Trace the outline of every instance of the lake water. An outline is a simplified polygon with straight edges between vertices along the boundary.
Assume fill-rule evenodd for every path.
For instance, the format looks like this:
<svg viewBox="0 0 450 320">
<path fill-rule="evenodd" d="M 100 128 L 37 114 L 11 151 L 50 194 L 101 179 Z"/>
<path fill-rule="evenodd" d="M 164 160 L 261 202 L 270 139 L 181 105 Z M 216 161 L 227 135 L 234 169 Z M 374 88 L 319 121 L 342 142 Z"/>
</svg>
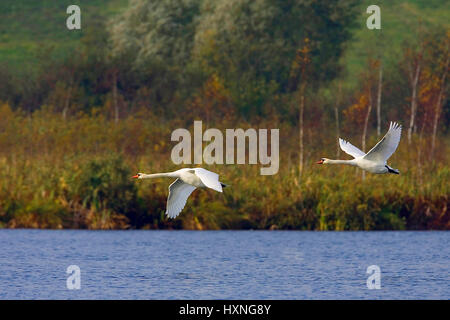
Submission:
<svg viewBox="0 0 450 320">
<path fill-rule="evenodd" d="M 51 230 L 0 230 L 0 299 L 450 299 L 449 247 L 450 241 L 450 232 L 308 232 L 286 231 L 113 231 Z M 369 276 L 366 272 L 369 265 L 378 265 L 381 271 L 381 289 L 368 290 L 366 282 Z M 69 276 L 66 272 L 68 265 L 79 265 L 81 286 L 80 290 L 69 290 L 65 282 Z"/>
</svg>

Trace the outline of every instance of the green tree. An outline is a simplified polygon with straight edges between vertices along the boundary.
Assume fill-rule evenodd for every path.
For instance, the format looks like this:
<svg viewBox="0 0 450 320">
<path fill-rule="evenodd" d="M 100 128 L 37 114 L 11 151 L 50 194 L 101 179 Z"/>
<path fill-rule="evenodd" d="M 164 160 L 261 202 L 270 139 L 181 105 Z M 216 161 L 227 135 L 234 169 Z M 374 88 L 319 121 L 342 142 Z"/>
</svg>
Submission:
<svg viewBox="0 0 450 320">
<path fill-rule="evenodd" d="M 165 102 L 173 96 L 175 91 L 180 90 L 193 79 L 189 75 L 189 65 L 201 0 L 132 0 L 125 12 L 113 20 L 111 33 L 112 57 L 116 64 L 121 59 L 131 60 L 135 71 L 140 75 L 142 80 L 154 90 L 158 99 Z"/>
<path fill-rule="evenodd" d="M 312 83 L 326 83 L 335 77 L 339 71 L 338 59 L 342 52 L 344 42 L 350 38 L 350 28 L 355 16 L 355 1 L 351 0 L 335 2 L 300 0 L 283 1 L 279 0 L 234 0 L 224 1 L 208 0 L 202 4 L 202 18 L 196 34 L 194 52 L 199 63 L 208 73 L 216 73 L 226 81 L 226 85 L 230 88 L 235 102 L 245 112 L 249 113 L 260 107 L 275 93 L 290 93 L 296 91 L 300 81 L 299 77 L 293 82 L 290 78 L 291 66 L 297 51 L 302 45 L 305 38 L 309 38 L 313 71 L 308 80 Z"/>
</svg>

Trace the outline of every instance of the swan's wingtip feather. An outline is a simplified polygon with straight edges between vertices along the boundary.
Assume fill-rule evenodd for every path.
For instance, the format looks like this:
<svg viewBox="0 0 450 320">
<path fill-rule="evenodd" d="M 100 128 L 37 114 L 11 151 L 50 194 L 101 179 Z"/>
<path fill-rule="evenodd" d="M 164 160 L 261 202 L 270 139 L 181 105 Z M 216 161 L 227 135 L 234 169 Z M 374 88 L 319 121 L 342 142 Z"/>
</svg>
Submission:
<svg viewBox="0 0 450 320">
<path fill-rule="evenodd" d="M 401 130 L 402 128 L 402 124 L 401 126 L 398 122 L 394 121 L 391 121 L 390 124 L 389 130 Z"/>
<path fill-rule="evenodd" d="M 174 211 L 173 213 L 172 210 L 168 209 L 165 214 L 170 218 L 172 219 L 176 217 L 178 214 L 177 215 Z"/>
</svg>

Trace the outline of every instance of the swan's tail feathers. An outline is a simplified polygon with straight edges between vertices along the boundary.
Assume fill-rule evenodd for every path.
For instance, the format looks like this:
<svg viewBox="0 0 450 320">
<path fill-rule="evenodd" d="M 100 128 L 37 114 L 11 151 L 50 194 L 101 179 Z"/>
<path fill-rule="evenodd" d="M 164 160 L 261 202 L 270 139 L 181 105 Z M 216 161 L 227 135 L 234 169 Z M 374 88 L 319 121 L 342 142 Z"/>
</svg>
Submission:
<svg viewBox="0 0 450 320">
<path fill-rule="evenodd" d="M 221 182 L 220 183 L 223 188 L 230 186 Z"/>
<path fill-rule="evenodd" d="M 396 174 L 400 174 L 399 170 L 397 169 L 391 168 L 391 167 L 386 165 L 386 169 L 387 168 L 389 173 Z"/>
</svg>

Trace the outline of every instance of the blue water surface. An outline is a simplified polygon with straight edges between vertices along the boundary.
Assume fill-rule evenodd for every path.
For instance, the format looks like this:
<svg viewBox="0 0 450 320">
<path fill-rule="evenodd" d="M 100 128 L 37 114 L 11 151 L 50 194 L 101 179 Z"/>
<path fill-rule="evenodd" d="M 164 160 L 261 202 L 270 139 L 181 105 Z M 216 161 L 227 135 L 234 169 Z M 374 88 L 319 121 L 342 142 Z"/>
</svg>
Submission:
<svg viewBox="0 0 450 320">
<path fill-rule="evenodd" d="M 74 230 L 5 230 L 0 230 L 0 299 L 450 299 L 449 252 L 450 232 L 308 232 L 286 231 L 96 231 Z M 381 289 L 369 290 L 367 286 L 367 267 L 375 264 L 381 269 Z M 66 283 L 69 276 L 66 272 L 69 265 L 78 265 L 81 271 L 81 289 L 69 290 Z"/>
</svg>

